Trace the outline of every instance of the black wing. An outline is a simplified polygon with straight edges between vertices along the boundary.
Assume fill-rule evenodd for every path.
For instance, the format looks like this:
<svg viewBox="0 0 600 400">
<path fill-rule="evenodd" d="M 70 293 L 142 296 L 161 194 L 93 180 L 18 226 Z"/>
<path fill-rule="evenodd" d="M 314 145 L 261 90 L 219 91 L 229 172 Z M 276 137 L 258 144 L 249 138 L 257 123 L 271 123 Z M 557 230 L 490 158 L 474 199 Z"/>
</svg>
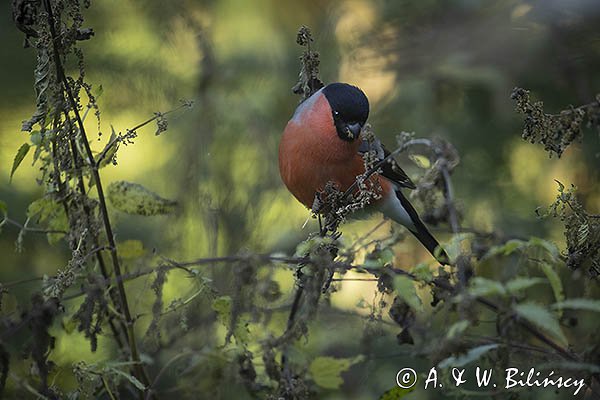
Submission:
<svg viewBox="0 0 600 400">
<path fill-rule="evenodd" d="M 393 157 L 390 157 L 381 167 L 382 171 L 381 175 L 403 188 L 414 189 L 417 187 L 397 163 Z M 370 150 L 375 150 L 377 154 L 378 159 L 382 160 L 391 154 L 377 138 L 375 141 L 370 143 L 364 139 L 359 148 L 359 153 L 362 154 Z"/>
</svg>

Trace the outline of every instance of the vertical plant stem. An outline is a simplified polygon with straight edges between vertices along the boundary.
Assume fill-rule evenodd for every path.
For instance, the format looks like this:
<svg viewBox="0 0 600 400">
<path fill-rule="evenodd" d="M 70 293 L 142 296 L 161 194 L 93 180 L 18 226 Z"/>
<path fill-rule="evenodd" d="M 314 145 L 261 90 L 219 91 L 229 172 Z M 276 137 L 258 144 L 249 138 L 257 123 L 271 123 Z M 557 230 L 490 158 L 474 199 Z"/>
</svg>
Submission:
<svg viewBox="0 0 600 400">
<path fill-rule="evenodd" d="M 134 322 L 129 307 L 126 292 L 122 278 L 122 273 L 111 223 L 108 213 L 104 194 L 102 184 L 98 170 L 98 166 L 94 159 L 77 105 L 65 74 L 61 61 L 57 45 L 58 36 L 54 24 L 55 22 L 51 5 L 49 0 L 44 0 L 44 5 L 48 14 L 50 32 L 52 36 L 54 60 L 58 77 L 62 83 L 63 89 L 66 94 L 72 110 L 75 116 L 88 161 L 92 174 L 97 192 L 102 219 L 108 242 L 119 294 L 122 311 L 124 315 L 126 324 L 128 341 L 132 360 L 134 363 L 134 374 L 147 388 L 150 382 L 143 366 L 141 362 L 134 331 Z"/>
<path fill-rule="evenodd" d="M 64 113 L 70 133 L 69 138 L 71 153 L 74 165 L 74 170 L 77 176 L 79 190 L 82 196 L 86 195 L 85 185 L 81 168 L 82 166 L 82 161 L 79 155 L 76 144 L 76 136 L 68 110 L 64 109 Z M 120 320 L 120 332 L 115 324 L 113 315 L 109 313 L 108 322 L 116 342 L 119 349 L 123 349 L 124 345 L 120 334 L 127 336 L 127 326 Z M 101 252 L 96 252 L 95 256 L 104 279 L 110 278 L 104 259 Z M 113 287 L 110 287 L 108 292 L 111 299 L 118 311 L 121 312 L 120 302 L 118 296 Z M 92 216 L 88 205 L 84 202 L 83 207 L 87 226 L 91 226 Z M 92 229 L 90 233 L 92 236 L 92 242 L 95 248 L 100 248 L 99 239 L 97 233 Z"/>
</svg>

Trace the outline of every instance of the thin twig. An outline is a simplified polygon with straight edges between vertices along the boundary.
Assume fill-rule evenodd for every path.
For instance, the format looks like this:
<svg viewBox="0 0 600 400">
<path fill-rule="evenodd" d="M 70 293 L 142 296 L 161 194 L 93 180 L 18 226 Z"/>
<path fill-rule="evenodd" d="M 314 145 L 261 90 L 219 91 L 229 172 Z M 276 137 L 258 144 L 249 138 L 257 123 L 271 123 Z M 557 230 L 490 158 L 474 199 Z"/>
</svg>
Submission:
<svg viewBox="0 0 600 400">
<path fill-rule="evenodd" d="M 61 230 L 57 230 L 37 228 L 31 228 L 23 224 L 19 223 L 19 222 L 8 217 L 4 217 L 0 225 L 1 226 L 3 222 L 5 222 L 19 228 L 21 230 L 27 232 L 47 234 L 53 234 L 51 233 L 62 234 L 68 234 L 68 232 Z"/>
<path fill-rule="evenodd" d="M 157 113 L 152 117 L 130 129 L 125 130 L 128 133 L 132 133 L 152 122 L 160 117 L 163 117 L 179 110 L 186 107 L 189 107 L 189 103 L 184 103 L 179 106 L 171 110 L 167 111 L 163 113 Z M 108 152 L 113 146 L 122 141 L 125 137 L 120 134 L 115 136 L 112 140 L 110 140 L 102 151 L 97 158 L 95 162 L 96 165 L 100 165 L 106 156 Z"/>
<path fill-rule="evenodd" d="M 360 179 L 356 179 L 350 187 L 343 193 L 342 199 L 346 199 L 358 186 L 360 181 L 366 181 L 372 175 L 377 172 L 382 165 L 390 159 L 402 152 L 406 150 L 409 146 L 420 145 L 432 146 L 432 142 L 427 139 L 413 139 L 409 141 L 400 146 L 388 155 L 378 162 L 370 169 L 360 176 Z"/>
</svg>

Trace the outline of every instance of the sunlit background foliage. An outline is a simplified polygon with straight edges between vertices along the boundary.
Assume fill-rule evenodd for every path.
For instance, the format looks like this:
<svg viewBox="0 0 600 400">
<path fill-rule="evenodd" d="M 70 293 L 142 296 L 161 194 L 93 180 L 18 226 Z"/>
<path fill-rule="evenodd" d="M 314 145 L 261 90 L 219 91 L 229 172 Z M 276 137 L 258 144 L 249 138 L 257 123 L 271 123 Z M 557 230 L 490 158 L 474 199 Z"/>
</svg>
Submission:
<svg viewBox="0 0 600 400">
<path fill-rule="evenodd" d="M 182 98 L 194 100 L 193 109 L 170 114 L 168 131 L 156 137 L 152 126 L 141 129 L 134 145 L 120 147 L 116 165 L 101 170 L 104 183 L 121 180 L 137 182 L 180 204 L 175 214 L 150 217 L 129 216 L 112 209 L 118 243 L 141 239 L 145 248 L 135 251 L 183 260 L 240 253 L 294 253 L 296 247 L 316 226 L 308 211 L 293 199 L 280 181 L 277 166 L 279 135 L 300 99 L 290 91 L 298 76 L 300 50 L 294 38 L 300 24 L 311 26 L 321 61 L 321 78 L 327 82 L 344 81 L 362 87 L 372 103 L 370 121 L 377 135 L 392 148 L 397 134 L 404 130 L 425 137 L 441 136 L 454 144 L 462 159 L 452 178 L 463 225 L 482 231 L 496 231 L 514 237 L 542 236 L 565 248 L 564 227 L 559 221 L 536 219 L 535 207 L 548 205 L 556 198 L 556 180 L 579 187 L 578 196 L 590 212 L 600 213 L 600 149 L 597 132 L 587 129 L 582 141 L 569 147 L 560 158 L 549 158 L 542 146 L 534 146 L 521 139 L 522 120 L 509 96 L 514 86 L 527 87 L 549 112 L 591 102 L 600 90 L 600 3 L 593 1 L 458 1 L 279 1 L 275 0 L 163 1 L 108 0 L 95 2 L 85 11 L 86 25 L 95 28 L 94 38 L 80 44 L 86 56 L 86 81 L 102 88 L 100 125 L 91 117 L 85 121 L 95 150 L 101 150 L 113 129 L 123 132 L 157 112 L 176 108 Z M 23 35 L 12 25 L 9 6 L 2 9 L 0 64 L 0 199 L 6 202 L 12 218 L 24 221 L 27 206 L 43 193 L 35 181 L 39 171 L 29 154 L 9 184 L 10 165 L 18 148 L 29 139 L 20 124 L 34 111 L 35 97 L 32 87 L 35 53 L 22 47 Z M 329 298 L 331 303 L 312 324 L 310 334 L 297 356 L 309 359 L 320 353 L 349 358 L 361 352 L 364 320 L 356 316 L 370 314 L 377 282 L 347 281 Z M 407 365 L 423 371 L 430 366 L 421 360 L 404 357 L 393 332 L 379 338 L 368 361 L 351 368 L 340 391 L 323 391 L 319 398 L 376 398 L 395 384 L 395 372 Z M 0 237 L 0 280 L 4 283 L 53 274 L 70 259 L 66 245 L 50 246 L 43 235 L 26 233 L 21 251 L 16 251 L 17 228 L 5 226 Z M 215 324 L 210 302 L 199 301 L 183 316 L 179 314 L 160 327 L 166 334 L 188 324 L 178 335 L 179 346 L 162 351 L 155 361 L 159 365 L 187 347 L 199 352 L 221 344 L 226 329 Z M 117 350 L 103 336 L 94 354 L 81 333 L 58 326 L 52 329 L 57 344 L 51 358 L 59 370 L 52 379 L 66 390 L 76 385 L 71 364 L 83 360 L 89 363 L 112 358 Z M 244 398 L 241 382 L 220 383 L 214 366 L 196 367 L 200 371 L 188 378 L 167 373 L 165 386 L 214 394 L 209 398 Z M 151 320 L 152 276 L 129 283 L 130 301 L 138 320 L 137 333 L 143 338 Z M 409 237 L 394 248 L 396 265 L 407 266 L 432 260 L 416 241 Z M 164 304 L 197 292 L 197 283 L 171 272 L 163 290 Z M 4 297 L 2 313 L 28 303 L 31 293 L 39 289 L 39 280 L 21 285 Z M 230 267 L 212 266 L 203 270 L 224 294 L 236 283 Z M 276 280 L 283 295 L 272 304 L 287 305 L 293 285 L 292 270 L 261 271 Z M 380 216 L 343 225 L 343 241 L 350 243 L 380 222 Z M 423 170 L 406 156 L 400 162 L 411 177 L 418 178 Z M 507 264 L 489 263 L 486 276 L 501 277 Z M 273 315 L 272 328 L 284 329 L 286 312 Z M 406 398 L 440 398 L 440 394 L 418 390 Z M 13 371 L 25 373 L 30 364 L 13 359 Z M 448 228 L 433 229 L 442 242 L 450 237 Z M 136 253 L 125 263 L 128 270 L 139 268 Z M 389 222 L 372 235 L 380 238 L 389 234 Z M 154 351 L 150 334 L 143 341 L 149 354 Z M 65 302 L 65 307 L 76 309 L 80 300 Z M 583 281 L 572 281 L 573 288 L 584 285 Z"/>
</svg>

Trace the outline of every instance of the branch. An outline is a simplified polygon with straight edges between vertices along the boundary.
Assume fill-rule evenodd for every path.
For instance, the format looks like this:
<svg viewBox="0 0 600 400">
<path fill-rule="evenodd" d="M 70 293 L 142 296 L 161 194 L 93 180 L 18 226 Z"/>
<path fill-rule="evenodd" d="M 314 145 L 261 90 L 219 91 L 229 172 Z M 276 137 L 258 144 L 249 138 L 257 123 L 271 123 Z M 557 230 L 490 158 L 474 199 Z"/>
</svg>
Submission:
<svg viewBox="0 0 600 400">
<path fill-rule="evenodd" d="M 19 223 L 19 222 L 8 217 L 4 217 L 2 221 L 0 221 L 0 227 L 7 223 L 19 228 L 21 230 L 27 232 L 47 234 L 56 233 L 68 235 L 68 231 L 58 230 L 51 230 L 39 228 L 31 228 L 27 226 L 27 222 L 24 224 Z"/>
<path fill-rule="evenodd" d="M 165 116 L 175 112 L 183 108 L 187 108 L 191 107 L 191 101 L 186 101 L 179 106 L 173 109 L 163 113 L 157 112 L 154 116 L 139 124 L 130 129 L 127 129 L 125 135 L 120 134 L 116 136 L 111 140 L 107 144 L 98 157 L 95 162 L 96 165 L 100 165 L 105 158 L 110 149 L 119 143 L 129 138 L 139 129 L 159 118 L 161 118 Z"/>
</svg>

